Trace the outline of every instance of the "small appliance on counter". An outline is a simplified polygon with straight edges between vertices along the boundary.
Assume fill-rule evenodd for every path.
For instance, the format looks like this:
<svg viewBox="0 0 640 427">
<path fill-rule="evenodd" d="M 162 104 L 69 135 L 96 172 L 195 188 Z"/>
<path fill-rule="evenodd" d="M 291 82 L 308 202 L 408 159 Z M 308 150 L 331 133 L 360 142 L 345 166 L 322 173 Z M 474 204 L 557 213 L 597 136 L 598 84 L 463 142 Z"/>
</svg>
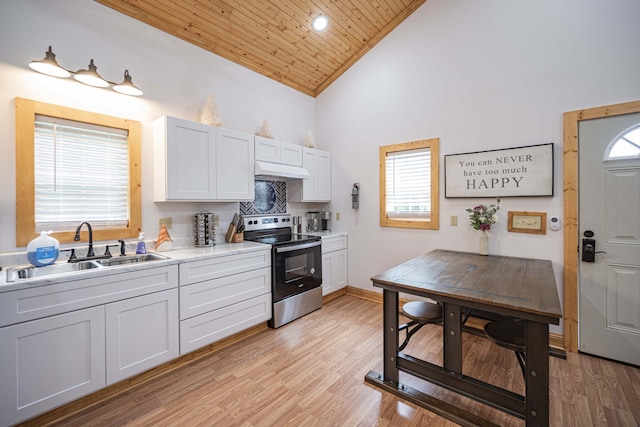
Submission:
<svg viewBox="0 0 640 427">
<path fill-rule="evenodd" d="M 319 212 L 315 211 L 317 212 L 308 212 L 307 215 L 307 224 L 306 231 L 309 232 L 315 232 L 320 231 Z"/>
<path fill-rule="evenodd" d="M 330 229 L 331 211 L 321 211 L 319 213 L 321 229 L 323 231 L 330 231 Z"/>
</svg>

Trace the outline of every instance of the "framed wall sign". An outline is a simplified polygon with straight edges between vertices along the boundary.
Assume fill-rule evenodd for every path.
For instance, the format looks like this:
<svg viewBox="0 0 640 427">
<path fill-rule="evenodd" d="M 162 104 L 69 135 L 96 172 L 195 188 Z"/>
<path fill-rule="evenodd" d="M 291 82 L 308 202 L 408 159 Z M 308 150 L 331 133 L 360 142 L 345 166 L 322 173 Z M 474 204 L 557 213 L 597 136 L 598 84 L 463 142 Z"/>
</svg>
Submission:
<svg viewBox="0 0 640 427">
<path fill-rule="evenodd" d="M 554 166 L 553 143 L 513 148 L 460 154 L 445 155 L 445 198 L 466 198 L 524 196 L 553 196 Z"/>
<path fill-rule="evenodd" d="M 546 212 L 528 212 L 508 211 L 508 232 L 514 232 L 536 234 L 546 234 Z"/>
</svg>

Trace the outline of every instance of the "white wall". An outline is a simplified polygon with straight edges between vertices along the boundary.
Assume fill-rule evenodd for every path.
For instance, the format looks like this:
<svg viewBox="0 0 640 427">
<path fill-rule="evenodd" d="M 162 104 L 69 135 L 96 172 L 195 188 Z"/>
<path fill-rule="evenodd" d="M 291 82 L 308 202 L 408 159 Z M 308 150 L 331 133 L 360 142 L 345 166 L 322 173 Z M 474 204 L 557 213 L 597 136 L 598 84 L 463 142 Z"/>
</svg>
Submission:
<svg viewBox="0 0 640 427">
<path fill-rule="evenodd" d="M 317 140 L 325 144 L 334 157 L 332 211 L 341 213 L 341 220 L 333 226 L 349 232 L 349 285 L 373 290 L 369 278 L 389 267 L 435 248 L 477 251 L 478 232 L 469 227 L 465 209 L 480 203 L 491 203 L 493 199 L 444 199 L 444 155 L 555 142 L 555 196 L 540 198 L 504 198 L 499 227 L 490 232 L 490 253 L 551 259 L 562 291 L 563 233 L 548 230 L 546 235 L 531 235 L 507 232 L 507 211 L 543 211 L 551 215 L 563 216 L 562 112 L 640 99 L 640 58 L 638 54 L 640 2 L 633 0 L 541 0 L 526 2 L 499 0 L 429 0 L 401 25 L 316 99 Z M 440 137 L 440 231 L 383 228 L 379 226 L 379 193 L 378 146 L 434 137 Z M 351 210 L 349 194 L 353 182 L 360 182 L 361 198 L 359 211 Z M 458 215 L 459 226 L 449 226 L 450 215 Z"/>
<path fill-rule="evenodd" d="M 301 144 L 307 129 L 314 130 L 314 99 L 251 71 L 116 12 L 93 1 L 81 0 L 22 0 L 0 2 L 0 126 L 0 252 L 15 251 L 15 128 L 14 97 L 21 97 L 136 120 L 142 122 L 142 168 L 143 228 L 149 238 L 156 239 L 159 217 L 169 216 L 173 218 L 172 236 L 191 236 L 192 215 L 203 208 L 220 214 L 223 222 L 229 220 L 238 207 L 238 203 L 152 203 L 152 121 L 163 113 L 199 122 L 201 111 L 209 94 L 214 94 L 224 127 L 251 133 L 257 132 L 265 118 L 269 119 L 276 138 Z M 92 57 L 104 79 L 121 82 L 127 68 L 135 84 L 145 92 L 141 98 L 130 97 L 108 90 L 92 88 L 70 80 L 57 79 L 34 72 L 28 66 L 29 61 L 42 59 L 50 44 L 59 63 L 70 70 L 85 69 Z M 221 223 L 222 232 L 226 231 L 226 225 Z"/>
</svg>

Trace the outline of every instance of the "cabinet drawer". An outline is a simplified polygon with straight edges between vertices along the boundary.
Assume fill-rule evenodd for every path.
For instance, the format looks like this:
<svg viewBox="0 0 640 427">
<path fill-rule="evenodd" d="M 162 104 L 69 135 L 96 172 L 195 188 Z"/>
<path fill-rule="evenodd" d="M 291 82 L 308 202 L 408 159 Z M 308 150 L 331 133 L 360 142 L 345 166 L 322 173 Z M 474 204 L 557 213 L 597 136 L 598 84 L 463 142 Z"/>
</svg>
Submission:
<svg viewBox="0 0 640 427">
<path fill-rule="evenodd" d="M 270 292 L 271 288 L 271 269 L 267 267 L 260 269 L 202 282 L 180 288 L 180 319 L 182 320 L 217 309 Z"/>
<path fill-rule="evenodd" d="M 185 263 L 180 265 L 180 285 L 182 286 L 222 277 L 234 274 L 271 266 L 271 257 L 269 248 L 262 251 L 250 252 L 226 256 L 222 256 L 204 260 Z"/>
<path fill-rule="evenodd" d="M 107 303 L 177 287 L 178 283 L 178 269 L 175 265 L 104 276 L 19 290 L 3 293 L 0 299 L 0 326 L 8 325 Z"/>
<path fill-rule="evenodd" d="M 185 354 L 204 346 L 215 342 L 256 325 L 271 319 L 271 292 L 251 299 L 216 310 L 182 321 L 180 325 L 180 354 Z"/>
<path fill-rule="evenodd" d="M 322 240 L 322 253 L 326 253 L 338 250 L 347 248 L 347 235 L 341 235 L 339 236 L 335 236 L 324 238 Z"/>
</svg>

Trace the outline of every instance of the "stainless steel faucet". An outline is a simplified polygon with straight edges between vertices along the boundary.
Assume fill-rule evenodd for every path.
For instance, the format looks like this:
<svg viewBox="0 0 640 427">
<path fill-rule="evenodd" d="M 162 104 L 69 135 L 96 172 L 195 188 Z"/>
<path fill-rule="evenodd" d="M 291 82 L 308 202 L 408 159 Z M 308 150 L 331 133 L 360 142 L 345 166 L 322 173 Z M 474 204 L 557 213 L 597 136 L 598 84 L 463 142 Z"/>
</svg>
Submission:
<svg viewBox="0 0 640 427">
<path fill-rule="evenodd" d="M 88 230 L 89 242 L 89 246 L 86 258 L 94 257 L 95 256 L 93 246 L 93 238 L 92 229 L 91 225 L 87 222 L 83 222 L 77 227 L 73 241 L 80 241 L 80 233 L 82 226 L 86 224 Z"/>
</svg>

